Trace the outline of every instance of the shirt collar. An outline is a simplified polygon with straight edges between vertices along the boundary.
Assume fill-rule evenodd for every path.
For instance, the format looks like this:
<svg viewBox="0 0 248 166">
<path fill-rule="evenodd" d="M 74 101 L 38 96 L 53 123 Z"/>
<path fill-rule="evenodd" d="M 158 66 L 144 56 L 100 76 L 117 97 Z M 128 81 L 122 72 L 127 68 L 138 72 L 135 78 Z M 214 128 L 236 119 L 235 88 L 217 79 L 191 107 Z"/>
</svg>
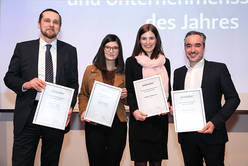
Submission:
<svg viewBox="0 0 248 166">
<path fill-rule="evenodd" d="M 57 44 L 57 40 L 56 38 L 53 42 L 52 40 L 52 43 L 49 43 L 45 42 L 41 37 L 40 39 L 40 43 L 41 47 L 44 47 L 45 48 L 47 44 L 51 44 L 53 46 L 50 48 L 56 48 Z"/>
<path fill-rule="evenodd" d="M 203 67 L 205 62 L 204 58 L 196 64 L 195 63 L 194 67 L 191 67 L 189 62 L 185 65 L 188 70 L 190 70 Z"/>
</svg>

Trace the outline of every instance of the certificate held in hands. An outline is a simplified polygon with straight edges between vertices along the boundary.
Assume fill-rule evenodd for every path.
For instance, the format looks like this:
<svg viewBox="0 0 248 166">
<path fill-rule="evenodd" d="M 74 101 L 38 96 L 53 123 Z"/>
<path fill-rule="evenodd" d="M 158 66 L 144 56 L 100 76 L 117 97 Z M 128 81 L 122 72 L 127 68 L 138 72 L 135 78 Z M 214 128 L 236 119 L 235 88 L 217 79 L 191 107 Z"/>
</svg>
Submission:
<svg viewBox="0 0 248 166">
<path fill-rule="evenodd" d="M 175 131 L 178 132 L 187 132 L 198 131 L 202 129 L 206 125 L 205 114 L 203 99 L 202 94 L 202 90 L 200 89 L 196 89 L 192 90 L 184 90 L 172 91 L 173 114 L 174 119 Z"/>
<path fill-rule="evenodd" d="M 42 91 L 36 110 L 33 121 L 34 124 L 50 127 L 63 130 L 65 129 L 65 127 L 70 107 L 74 92 L 74 89 L 58 85 L 52 83 L 46 82 L 46 86 L 44 90 Z"/>
<path fill-rule="evenodd" d="M 87 106 L 85 114 L 84 119 L 101 124 L 106 126 L 111 127 L 119 102 L 122 90 L 122 89 L 117 87 L 106 84 L 101 82 L 95 81 L 93 86 L 89 100 Z"/>
<path fill-rule="evenodd" d="M 138 105 L 139 110 L 144 113 L 148 115 L 147 117 L 153 116 L 156 115 L 160 115 L 158 114 L 169 112 L 168 103 L 167 105 L 167 100 L 162 82 L 160 74 L 152 77 L 146 78 L 139 80 L 133 82 L 135 90 L 136 97 Z"/>
</svg>

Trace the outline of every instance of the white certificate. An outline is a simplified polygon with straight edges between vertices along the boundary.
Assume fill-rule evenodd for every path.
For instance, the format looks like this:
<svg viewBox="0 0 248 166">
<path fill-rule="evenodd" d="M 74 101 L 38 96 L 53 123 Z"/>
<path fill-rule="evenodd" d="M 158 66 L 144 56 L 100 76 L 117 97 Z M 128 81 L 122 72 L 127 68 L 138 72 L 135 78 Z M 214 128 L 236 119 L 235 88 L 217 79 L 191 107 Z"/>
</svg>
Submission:
<svg viewBox="0 0 248 166">
<path fill-rule="evenodd" d="M 89 98 L 84 118 L 85 119 L 110 127 L 112 126 L 112 124 L 119 102 L 121 94 L 122 89 L 117 87 L 112 86 L 101 82 L 95 81 L 91 92 L 90 98 Z"/>
<path fill-rule="evenodd" d="M 173 112 L 175 131 L 178 132 L 185 132 L 198 131 L 202 129 L 206 125 L 205 114 L 203 99 L 202 94 L 202 90 L 200 89 L 195 89 L 193 90 L 184 90 L 172 91 L 171 94 L 172 94 Z"/>
<path fill-rule="evenodd" d="M 157 75 L 152 77 L 146 78 L 132 82 L 134 83 L 135 92 L 139 110 L 144 113 L 148 115 L 148 117 L 161 114 L 161 113 L 165 113 L 170 111 L 169 110 L 165 93 L 163 85 L 161 80 L 161 76 L 159 75 Z"/>
<path fill-rule="evenodd" d="M 74 89 L 46 82 L 46 86 L 44 90 L 42 91 L 36 110 L 33 121 L 34 124 L 60 129 L 64 131 L 67 120 L 68 114 L 73 96 L 74 92 Z"/>
</svg>

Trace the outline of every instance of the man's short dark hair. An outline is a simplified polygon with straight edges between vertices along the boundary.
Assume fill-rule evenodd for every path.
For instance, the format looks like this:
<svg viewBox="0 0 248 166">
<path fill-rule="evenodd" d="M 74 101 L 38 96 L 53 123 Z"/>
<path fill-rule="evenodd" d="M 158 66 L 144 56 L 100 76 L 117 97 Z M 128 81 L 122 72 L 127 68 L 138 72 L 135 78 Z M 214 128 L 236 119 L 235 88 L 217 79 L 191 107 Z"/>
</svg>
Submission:
<svg viewBox="0 0 248 166">
<path fill-rule="evenodd" d="M 202 39 L 203 45 L 205 48 L 206 36 L 204 33 L 196 31 L 189 31 L 186 35 L 184 39 L 184 44 L 186 44 L 185 41 L 186 43 L 186 39 L 188 36 L 195 35 L 199 35 Z"/>
<path fill-rule="evenodd" d="M 62 21 L 62 20 L 61 16 L 58 11 L 57 11 L 53 9 L 49 8 L 44 10 L 40 13 L 39 18 L 39 23 L 41 23 L 41 20 L 43 16 L 43 13 L 49 11 L 56 13 L 59 15 L 59 20 L 60 18 L 59 23 L 61 27 Z"/>
</svg>

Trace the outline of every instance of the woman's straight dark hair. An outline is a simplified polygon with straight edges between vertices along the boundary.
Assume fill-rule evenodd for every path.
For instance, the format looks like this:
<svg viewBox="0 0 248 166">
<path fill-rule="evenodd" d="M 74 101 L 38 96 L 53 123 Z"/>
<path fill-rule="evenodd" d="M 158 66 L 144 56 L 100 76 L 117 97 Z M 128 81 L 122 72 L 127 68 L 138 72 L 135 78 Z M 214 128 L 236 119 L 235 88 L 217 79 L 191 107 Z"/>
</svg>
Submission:
<svg viewBox="0 0 248 166">
<path fill-rule="evenodd" d="M 119 53 L 115 61 L 115 65 L 118 73 L 123 73 L 124 71 L 124 65 L 123 54 L 121 42 L 119 38 L 114 34 L 108 34 L 108 35 L 104 37 L 96 55 L 93 60 L 93 64 L 99 69 L 102 71 L 107 71 L 106 64 L 106 60 L 104 50 L 105 45 L 109 42 L 117 42 L 118 44 L 119 49 Z"/>
</svg>

